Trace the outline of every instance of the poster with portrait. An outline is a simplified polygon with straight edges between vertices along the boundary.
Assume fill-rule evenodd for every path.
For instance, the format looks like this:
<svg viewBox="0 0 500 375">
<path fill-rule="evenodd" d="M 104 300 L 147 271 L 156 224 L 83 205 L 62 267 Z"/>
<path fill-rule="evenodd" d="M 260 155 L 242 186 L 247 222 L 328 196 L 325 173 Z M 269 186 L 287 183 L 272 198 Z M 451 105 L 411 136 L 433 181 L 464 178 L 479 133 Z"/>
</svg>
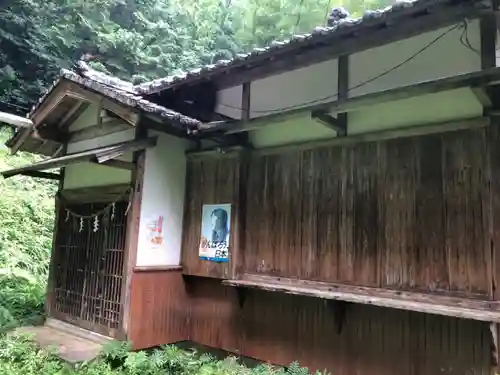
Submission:
<svg viewBox="0 0 500 375">
<path fill-rule="evenodd" d="M 204 205 L 202 212 L 201 235 L 199 250 L 200 259 L 218 262 L 228 262 L 229 256 L 230 227 L 231 217 L 231 204 L 216 204 L 212 205 Z"/>
</svg>

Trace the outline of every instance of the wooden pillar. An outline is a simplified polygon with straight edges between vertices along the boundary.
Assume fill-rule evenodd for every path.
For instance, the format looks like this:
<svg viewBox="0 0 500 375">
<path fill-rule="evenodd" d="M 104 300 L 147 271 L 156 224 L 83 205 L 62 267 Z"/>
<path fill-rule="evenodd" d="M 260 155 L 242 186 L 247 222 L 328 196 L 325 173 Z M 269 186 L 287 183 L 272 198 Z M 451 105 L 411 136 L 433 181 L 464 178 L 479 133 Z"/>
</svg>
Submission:
<svg viewBox="0 0 500 375">
<path fill-rule="evenodd" d="M 349 55 L 343 55 L 338 57 L 338 93 L 337 100 L 346 100 L 349 96 Z M 348 113 L 344 112 L 345 113 L 338 113 L 337 120 L 339 127 L 344 130 L 337 133 L 340 136 L 346 136 L 348 132 Z"/>
<path fill-rule="evenodd" d="M 120 320 L 120 339 L 126 339 L 128 335 L 129 324 L 130 320 L 131 303 L 131 286 L 133 274 L 133 269 L 136 263 L 139 239 L 140 219 L 144 173 L 145 165 L 146 150 L 134 151 L 133 158 L 133 162 L 136 167 L 132 170 L 130 204 L 127 215 L 127 227 L 125 245 L 125 250 L 123 274 L 122 294 L 121 296 L 122 304 Z M 147 137 L 147 129 L 140 121 L 136 127 L 135 140 Z"/>
<path fill-rule="evenodd" d="M 49 272 L 46 290 L 45 309 L 47 316 L 51 316 L 55 301 L 54 279 L 55 275 L 55 255 L 57 244 L 59 223 L 61 212 L 63 208 L 59 197 L 64 188 L 65 170 L 63 166 L 60 170 L 60 179 L 58 184 L 58 188 L 55 199 L 55 207 L 54 224 L 52 246 L 49 267 Z M 67 150 L 67 144 L 63 144 L 60 153 L 64 156 Z"/>
<path fill-rule="evenodd" d="M 247 182 L 248 168 L 250 160 L 250 150 L 244 148 L 239 155 L 238 170 L 237 200 L 234 204 L 234 236 L 235 234 L 234 248 L 231 255 L 231 266 L 230 277 L 235 280 L 243 273 L 245 250 L 246 212 Z M 251 105 L 250 101 L 251 93 L 251 82 L 244 82 L 242 89 L 241 114 L 242 120 L 248 121 L 250 118 L 250 113 Z"/>
</svg>

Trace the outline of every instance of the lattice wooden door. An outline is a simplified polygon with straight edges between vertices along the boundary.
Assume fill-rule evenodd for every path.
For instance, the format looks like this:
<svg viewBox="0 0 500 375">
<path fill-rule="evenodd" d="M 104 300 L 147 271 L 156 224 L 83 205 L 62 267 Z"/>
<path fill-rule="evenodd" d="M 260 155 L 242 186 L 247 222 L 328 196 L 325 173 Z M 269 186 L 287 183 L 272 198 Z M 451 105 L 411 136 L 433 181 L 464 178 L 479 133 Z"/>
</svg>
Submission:
<svg viewBox="0 0 500 375">
<path fill-rule="evenodd" d="M 126 226 L 126 202 L 115 203 L 115 209 L 110 209 L 99 217 L 99 227 L 95 231 L 93 219 L 84 219 L 82 226 L 80 219 L 66 213 L 65 207 L 61 207 L 52 270 L 53 276 L 52 305 L 49 312 L 53 317 L 70 322 L 84 328 L 116 338 L 121 323 L 120 318 L 123 306 L 122 299 L 122 291 Z M 103 209 L 107 205 L 100 203 L 68 204 L 70 211 L 83 215 L 91 215 Z"/>
</svg>

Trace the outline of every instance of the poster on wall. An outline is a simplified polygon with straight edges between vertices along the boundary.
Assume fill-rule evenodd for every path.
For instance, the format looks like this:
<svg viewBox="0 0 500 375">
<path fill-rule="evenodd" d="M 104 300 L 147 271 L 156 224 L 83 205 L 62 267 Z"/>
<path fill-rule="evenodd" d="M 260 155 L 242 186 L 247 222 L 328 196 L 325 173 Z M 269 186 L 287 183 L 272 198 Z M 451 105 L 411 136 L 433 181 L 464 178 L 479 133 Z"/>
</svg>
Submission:
<svg viewBox="0 0 500 375">
<path fill-rule="evenodd" d="M 200 259 L 218 262 L 228 262 L 229 249 L 230 233 L 231 204 L 216 204 L 212 205 L 203 205 L 201 228 L 201 237 L 199 249 L 199 255 Z"/>
<path fill-rule="evenodd" d="M 162 215 L 154 215 L 145 220 L 146 238 L 147 244 L 150 249 L 156 249 L 162 246 L 163 242 L 163 225 L 164 219 Z"/>
</svg>

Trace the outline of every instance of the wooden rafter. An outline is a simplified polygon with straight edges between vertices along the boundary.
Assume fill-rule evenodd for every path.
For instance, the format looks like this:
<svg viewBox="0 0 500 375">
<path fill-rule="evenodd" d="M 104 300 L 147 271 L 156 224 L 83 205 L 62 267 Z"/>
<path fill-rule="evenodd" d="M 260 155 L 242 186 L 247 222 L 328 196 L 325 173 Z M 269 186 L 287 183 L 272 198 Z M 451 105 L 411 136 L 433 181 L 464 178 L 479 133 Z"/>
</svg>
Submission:
<svg viewBox="0 0 500 375">
<path fill-rule="evenodd" d="M 125 123 L 121 118 L 117 118 L 101 124 L 96 124 L 76 131 L 69 134 L 69 141 L 76 142 L 92 138 L 99 137 L 109 134 L 126 130 L 133 128 L 129 124 Z"/>
<path fill-rule="evenodd" d="M 36 163 L 22 167 L 0 172 L 5 178 L 8 178 L 17 175 L 35 171 L 35 172 L 62 167 L 72 164 L 87 162 L 102 162 L 110 160 L 107 156 L 110 155 L 115 158 L 117 154 L 122 154 L 126 152 L 132 152 L 155 146 L 157 142 L 157 137 L 152 137 L 148 138 L 123 142 L 103 147 L 63 156 L 56 158 L 49 159 Z M 105 160 L 100 158 L 105 158 Z"/>
<path fill-rule="evenodd" d="M 421 82 L 414 84 L 349 98 L 334 100 L 329 102 L 301 107 L 281 113 L 277 113 L 256 118 L 245 121 L 232 121 L 219 125 L 207 127 L 199 132 L 206 134 L 213 132 L 219 132 L 223 131 L 227 134 L 249 131 L 268 125 L 277 120 L 283 121 L 311 111 L 321 111 L 335 114 L 348 112 L 386 102 L 406 99 L 422 95 L 441 92 L 466 87 L 476 88 L 479 87 L 486 87 L 493 84 L 500 79 L 500 68 L 497 67 L 488 69 L 444 78 L 437 80 Z"/>
<path fill-rule="evenodd" d="M 61 175 L 59 174 L 52 173 L 40 171 L 27 171 L 19 174 L 31 177 L 46 179 L 55 180 L 59 181 L 60 179 L 61 181 Z"/>
<path fill-rule="evenodd" d="M 139 111 L 125 106 L 101 94 L 96 93 L 82 87 L 75 83 L 70 82 L 65 94 L 71 97 L 86 102 L 98 105 L 114 113 L 125 120 L 127 122 L 134 126 L 138 123 L 140 116 Z"/>
</svg>

